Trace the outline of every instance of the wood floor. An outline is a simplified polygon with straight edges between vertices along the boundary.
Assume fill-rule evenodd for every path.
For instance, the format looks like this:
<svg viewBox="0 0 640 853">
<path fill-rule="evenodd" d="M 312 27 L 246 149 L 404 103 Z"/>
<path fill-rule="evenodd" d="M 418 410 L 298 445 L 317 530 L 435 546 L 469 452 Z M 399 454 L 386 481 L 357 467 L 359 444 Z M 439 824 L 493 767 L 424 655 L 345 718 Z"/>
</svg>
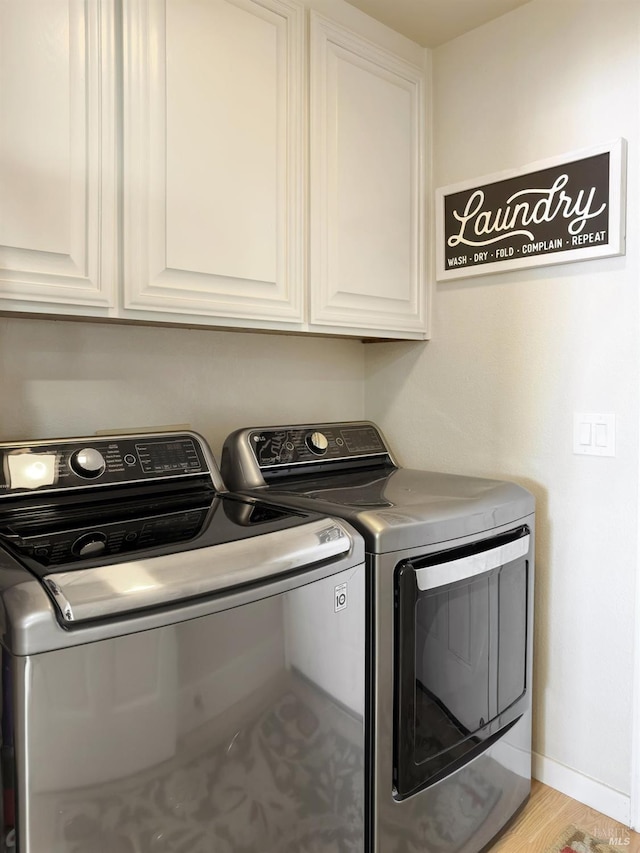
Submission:
<svg viewBox="0 0 640 853">
<path fill-rule="evenodd" d="M 490 853 L 544 853 L 560 835 L 567 826 L 572 824 L 601 840 L 606 841 L 622 853 L 640 853 L 640 834 L 635 832 L 607 817 L 534 780 L 532 784 L 531 796 L 525 808 L 495 845 L 491 849 Z"/>
</svg>

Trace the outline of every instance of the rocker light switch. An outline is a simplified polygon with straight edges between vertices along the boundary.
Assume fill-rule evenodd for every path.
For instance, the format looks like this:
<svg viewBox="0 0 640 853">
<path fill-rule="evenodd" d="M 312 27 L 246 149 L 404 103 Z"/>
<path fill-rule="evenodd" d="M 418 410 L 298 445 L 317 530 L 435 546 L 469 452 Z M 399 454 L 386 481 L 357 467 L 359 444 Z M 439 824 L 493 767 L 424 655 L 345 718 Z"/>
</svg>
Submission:
<svg viewBox="0 0 640 853">
<path fill-rule="evenodd" d="M 584 422 L 580 422 L 579 427 L 579 442 L 580 446 L 590 446 L 592 443 L 592 424 Z"/>
<path fill-rule="evenodd" d="M 584 455 L 615 456 L 615 414 L 589 413 L 574 413 L 573 444 L 573 453 Z"/>
</svg>

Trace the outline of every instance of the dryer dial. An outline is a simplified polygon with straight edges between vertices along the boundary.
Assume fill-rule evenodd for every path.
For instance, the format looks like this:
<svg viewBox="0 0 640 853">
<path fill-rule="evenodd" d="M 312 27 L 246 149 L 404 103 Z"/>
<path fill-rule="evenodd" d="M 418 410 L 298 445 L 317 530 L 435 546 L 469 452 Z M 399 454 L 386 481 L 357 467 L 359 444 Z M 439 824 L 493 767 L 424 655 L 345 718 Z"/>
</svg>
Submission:
<svg viewBox="0 0 640 853">
<path fill-rule="evenodd" d="M 310 451 L 317 455 L 323 455 L 326 453 L 328 446 L 328 439 L 322 432 L 316 431 L 315 432 L 308 434 L 306 438 L 306 445 Z"/>
</svg>

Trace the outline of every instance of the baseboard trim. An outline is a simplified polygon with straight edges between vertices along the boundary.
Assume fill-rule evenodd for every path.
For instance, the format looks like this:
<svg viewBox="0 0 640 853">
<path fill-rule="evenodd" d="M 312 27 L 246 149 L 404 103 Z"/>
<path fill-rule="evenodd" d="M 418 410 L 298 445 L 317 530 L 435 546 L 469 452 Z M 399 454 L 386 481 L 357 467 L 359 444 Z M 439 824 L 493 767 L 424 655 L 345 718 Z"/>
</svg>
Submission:
<svg viewBox="0 0 640 853">
<path fill-rule="evenodd" d="M 631 806 L 630 797 L 597 781 L 553 760 L 534 752 L 532 756 L 532 774 L 534 778 L 549 786 L 594 809 L 626 826 L 630 826 Z"/>
</svg>

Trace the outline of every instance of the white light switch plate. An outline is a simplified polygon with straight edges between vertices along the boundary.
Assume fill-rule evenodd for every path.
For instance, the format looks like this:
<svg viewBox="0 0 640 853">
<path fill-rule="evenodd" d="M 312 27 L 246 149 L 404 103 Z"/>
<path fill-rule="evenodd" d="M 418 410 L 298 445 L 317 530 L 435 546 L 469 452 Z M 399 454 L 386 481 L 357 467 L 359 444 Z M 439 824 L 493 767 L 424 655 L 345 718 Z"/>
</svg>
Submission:
<svg viewBox="0 0 640 853">
<path fill-rule="evenodd" d="M 615 456 L 615 414 L 589 413 L 574 413 L 573 438 L 573 454 L 607 456 L 611 457 Z"/>
</svg>

